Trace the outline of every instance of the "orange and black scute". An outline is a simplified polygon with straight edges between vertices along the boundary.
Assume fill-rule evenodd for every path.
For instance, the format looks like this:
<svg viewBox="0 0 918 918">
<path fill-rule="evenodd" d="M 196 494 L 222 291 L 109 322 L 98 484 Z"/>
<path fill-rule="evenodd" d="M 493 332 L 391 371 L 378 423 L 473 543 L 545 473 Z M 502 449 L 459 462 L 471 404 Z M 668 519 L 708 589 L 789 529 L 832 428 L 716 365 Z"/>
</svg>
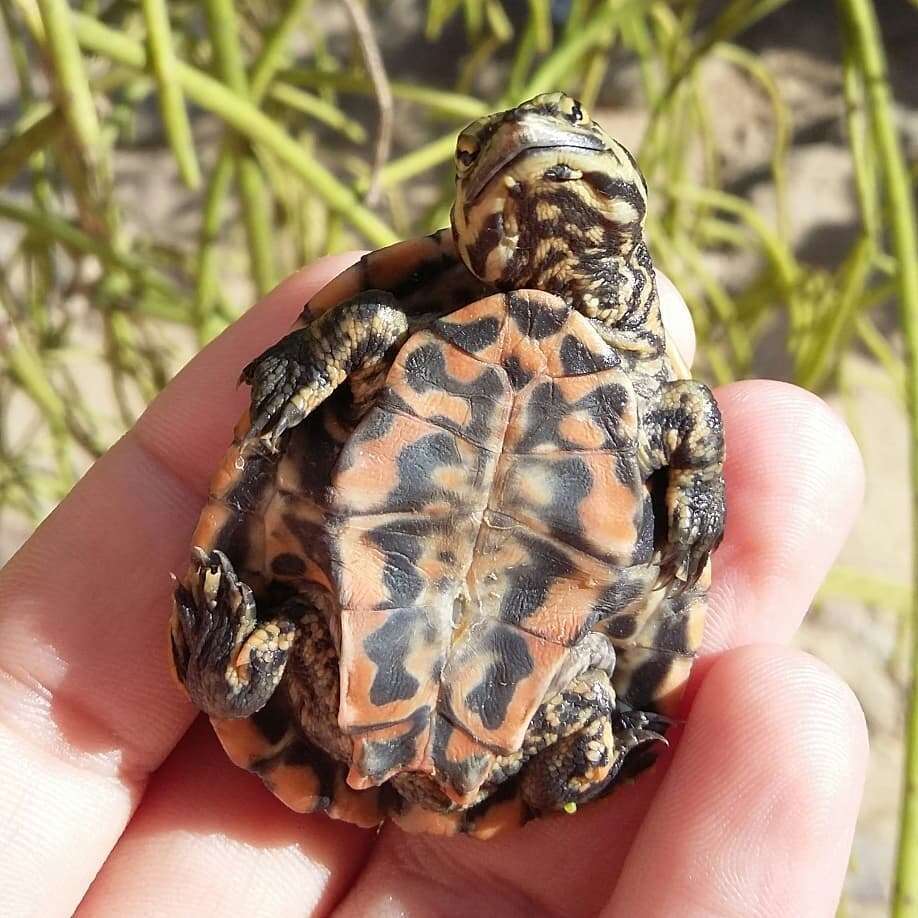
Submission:
<svg viewBox="0 0 918 918">
<path fill-rule="evenodd" d="M 638 417 L 635 393 L 620 361 L 587 320 L 550 294 L 524 291 L 490 296 L 439 320 L 407 340 L 389 371 L 378 403 L 349 431 L 331 404 L 322 421 L 300 427 L 272 477 L 257 465 L 276 461 L 244 441 L 230 451 L 194 541 L 233 554 L 241 577 L 263 581 L 264 594 L 325 593 L 317 606 L 334 609 L 335 642 L 319 628 L 301 645 L 302 669 L 290 668 L 269 709 L 244 720 L 217 720 L 218 733 L 234 761 L 258 772 L 285 802 L 300 810 L 322 809 L 364 825 L 382 820 L 388 799 L 396 819 L 425 831 L 489 831 L 496 819 L 520 821 L 532 814 L 520 800 L 481 794 L 495 768 L 522 750 L 540 706 L 563 685 L 572 650 L 599 622 L 618 655 L 611 682 L 618 698 L 639 710 L 669 711 L 689 671 L 702 626 L 701 605 L 675 617 L 665 596 L 649 601 L 656 579 L 652 496 L 637 465 Z M 377 789 L 399 773 L 423 774 L 445 797 L 443 812 L 428 812 Z M 297 732 L 297 720 L 315 740 L 316 707 L 324 702 L 327 734 L 339 725 L 338 758 Z M 311 691 L 288 690 L 301 673 L 312 683 Z M 326 661 L 324 694 L 315 677 L 319 660 Z M 220 493 L 223 481 L 235 481 L 236 496 Z"/>
<path fill-rule="evenodd" d="M 336 522 L 332 569 L 341 611 L 341 726 L 356 735 L 351 784 L 375 786 L 403 769 L 442 777 L 444 792 L 458 803 L 474 801 L 496 757 L 519 750 L 529 725 L 576 645 L 599 617 L 624 613 L 603 608 L 602 600 L 619 582 L 622 568 L 649 565 L 653 551 L 652 531 L 645 527 L 647 494 L 636 463 L 637 411 L 630 382 L 588 321 L 548 294 L 526 291 L 491 297 L 463 309 L 410 339 L 398 355 L 379 403 L 355 430 L 332 476 Z M 437 741 L 463 732 L 461 762 L 449 757 L 458 740 Z"/>
</svg>

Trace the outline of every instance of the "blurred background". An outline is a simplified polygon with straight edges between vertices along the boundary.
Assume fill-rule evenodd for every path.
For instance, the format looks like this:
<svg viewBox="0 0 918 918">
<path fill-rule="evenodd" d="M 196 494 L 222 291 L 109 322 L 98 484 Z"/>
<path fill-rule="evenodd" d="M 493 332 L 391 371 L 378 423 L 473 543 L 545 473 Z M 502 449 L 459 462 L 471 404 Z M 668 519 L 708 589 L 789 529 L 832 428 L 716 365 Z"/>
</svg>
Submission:
<svg viewBox="0 0 918 918">
<path fill-rule="evenodd" d="M 752 375 L 792 380 L 827 398 L 849 422 L 865 456 L 869 484 L 864 514 L 800 636 L 800 643 L 838 669 L 862 699 L 872 735 L 871 769 L 841 913 L 856 916 L 888 915 L 892 894 L 908 677 L 911 564 L 909 442 L 914 435 L 908 339 L 918 328 L 914 194 L 918 168 L 918 3 L 914 0 L 399 0 L 363 3 L 359 0 L 177 0 L 0 0 L 0 442 L 0 564 L 190 356 L 281 277 L 323 253 L 379 246 L 447 224 L 452 188 L 451 160 L 457 129 L 476 117 L 546 90 L 563 89 L 581 98 L 598 121 L 636 152 L 652 191 L 649 237 L 656 262 L 677 282 L 691 306 L 701 342 L 697 375 L 714 384 Z"/>
</svg>

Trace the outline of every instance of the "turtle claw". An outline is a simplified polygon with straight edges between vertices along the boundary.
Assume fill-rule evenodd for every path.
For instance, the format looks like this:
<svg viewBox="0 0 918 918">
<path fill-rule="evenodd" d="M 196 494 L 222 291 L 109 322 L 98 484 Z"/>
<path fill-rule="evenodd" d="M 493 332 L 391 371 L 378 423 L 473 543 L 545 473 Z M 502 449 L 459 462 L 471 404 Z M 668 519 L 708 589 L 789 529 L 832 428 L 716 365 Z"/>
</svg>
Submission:
<svg viewBox="0 0 918 918">
<path fill-rule="evenodd" d="M 664 584 L 672 582 L 679 591 L 693 588 L 702 574 L 711 555 L 722 539 L 725 519 L 724 488 L 722 479 L 704 480 L 696 473 L 684 472 L 673 480 L 668 497 L 670 512 L 667 544 L 664 548 L 661 563 L 660 581 Z"/>
<path fill-rule="evenodd" d="M 194 547 L 190 574 L 175 589 L 172 628 L 173 657 L 177 674 L 192 701 L 212 717 L 246 717 L 260 709 L 269 699 L 281 677 L 293 639 L 295 627 L 286 617 L 259 622 L 256 617 L 255 603 L 251 588 L 238 578 L 228 557 L 218 550 L 207 551 Z"/>
<path fill-rule="evenodd" d="M 177 583 L 174 594 L 174 616 L 188 659 L 185 663 L 193 663 L 204 651 L 204 647 L 217 631 L 221 631 L 218 608 L 224 611 L 227 625 L 230 619 L 254 619 L 254 601 L 248 586 L 239 581 L 227 556 L 218 550 L 207 552 L 195 545 L 192 550 L 191 569 L 188 577 Z M 173 641 L 177 630 L 173 627 Z"/>
<path fill-rule="evenodd" d="M 620 714 L 614 731 L 618 755 L 617 765 L 606 788 L 602 793 L 607 793 L 620 783 L 635 777 L 655 762 L 660 746 L 668 748 L 670 744 L 664 734 L 674 721 L 661 715 L 640 711 L 628 711 Z"/>
<path fill-rule="evenodd" d="M 247 438 L 264 437 L 275 447 L 283 433 L 301 422 L 353 373 L 380 365 L 390 350 L 405 338 L 409 324 L 391 293 L 371 289 L 344 301 L 306 327 L 293 331 L 252 361 L 243 369 L 240 379 L 251 386 L 251 425 Z"/>
<path fill-rule="evenodd" d="M 328 387 L 328 379 L 312 379 L 308 369 L 308 360 L 303 351 L 300 335 L 296 333 L 287 336 L 243 368 L 239 381 L 251 386 L 251 423 L 246 439 L 268 435 L 275 445 L 284 432 L 302 421 L 308 412 L 303 397 L 304 393 Z"/>
</svg>

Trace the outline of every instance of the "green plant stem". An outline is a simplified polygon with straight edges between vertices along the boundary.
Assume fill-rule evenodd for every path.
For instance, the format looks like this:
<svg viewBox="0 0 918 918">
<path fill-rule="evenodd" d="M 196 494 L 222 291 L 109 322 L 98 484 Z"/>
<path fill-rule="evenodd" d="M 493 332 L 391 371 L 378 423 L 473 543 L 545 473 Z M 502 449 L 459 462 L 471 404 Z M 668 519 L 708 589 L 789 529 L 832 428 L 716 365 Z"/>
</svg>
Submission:
<svg viewBox="0 0 918 918">
<path fill-rule="evenodd" d="M 599 12 L 595 13 L 585 26 L 560 42 L 547 58 L 536 69 L 527 82 L 520 98 L 526 98 L 541 92 L 551 91 L 561 84 L 570 70 L 595 46 L 607 41 L 609 30 L 639 0 L 616 0 L 605 5 Z M 520 99 L 510 99 L 507 104 L 513 104 Z"/>
<path fill-rule="evenodd" d="M 2 20 L 10 53 L 10 58 L 20 86 L 20 98 L 22 102 L 27 104 L 32 102 L 34 98 L 31 86 L 31 64 L 28 51 L 22 38 L 18 23 L 14 17 L 11 0 L 0 0 L 0 20 Z"/>
<path fill-rule="evenodd" d="M 429 0 L 428 7 L 428 13 L 425 28 L 425 35 L 428 40 L 438 40 L 443 27 L 448 20 L 461 6 L 462 0 Z"/>
<path fill-rule="evenodd" d="M 719 322 L 724 329 L 734 357 L 735 368 L 732 376 L 746 372 L 752 361 L 753 349 L 752 343 L 742 323 L 737 321 L 735 305 L 726 291 L 706 267 L 701 253 L 687 238 L 676 240 L 675 248 L 683 257 L 689 269 L 690 275 L 694 276 L 705 293 Z"/>
<path fill-rule="evenodd" d="M 150 56 L 157 85 L 160 109 L 163 123 L 181 175 L 186 184 L 193 189 L 200 185 L 201 176 L 188 116 L 180 86 L 174 77 L 175 57 L 173 49 L 168 8 L 164 0 L 141 0 L 147 28 Z"/>
<path fill-rule="evenodd" d="M 48 50 L 53 63 L 59 86 L 62 109 L 75 139 L 90 162 L 102 145 L 102 137 L 97 113 L 77 40 L 71 27 L 71 12 L 66 0 L 37 0 L 44 27 Z"/>
<path fill-rule="evenodd" d="M 501 44 L 508 42 L 512 39 L 514 32 L 512 23 L 501 5 L 500 0 L 485 0 L 485 15 L 492 34 L 492 39 Z"/>
<path fill-rule="evenodd" d="M 61 110 L 42 104 L 33 106 L 28 116 L 20 121 L 0 148 L 0 185 L 6 185 L 26 167 L 33 156 L 56 140 L 65 124 Z"/>
<path fill-rule="evenodd" d="M 473 120 L 488 113 L 491 109 L 488 105 L 471 96 L 393 80 L 391 84 L 393 95 L 397 98 L 419 104 L 438 114 L 451 118 Z M 372 95 L 373 87 L 367 77 L 358 73 L 331 72 L 317 69 L 292 69 L 282 71 L 278 76 L 286 83 L 314 89 L 329 87 L 339 92 Z"/>
<path fill-rule="evenodd" d="M 39 409 L 47 423 L 54 447 L 58 478 L 57 489 L 62 497 L 72 484 L 74 479 L 73 468 L 68 455 L 67 440 L 66 406 L 48 378 L 43 362 L 35 352 L 20 340 L 5 351 L 5 363 L 11 376 Z"/>
<path fill-rule="evenodd" d="M 623 43 L 634 51 L 637 57 L 646 104 L 652 104 L 659 90 L 659 75 L 654 64 L 654 58 L 657 52 L 648 23 L 649 12 L 640 8 L 635 8 L 621 22 L 621 31 Z M 607 64 L 608 56 L 599 52 Z"/>
<path fill-rule="evenodd" d="M 691 74 L 695 67 L 717 43 L 728 40 L 740 33 L 753 24 L 786 4 L 789 0 L 734 0 L 727 4 L 708 28 L 698 43 L 670 79 L 666 88 L 658 98 L 658 105 L 651 117 L 652 121 L 674 101 L 676 87 Z"/>
<path fill-rule="evenodd" d="M 203 345 L 218 333 L 225 324 L 215 310 L 219 302 L 218 249 L 223 206 L 229 191 L 235 169 L 236 159 L 231 143 L 225 139 L 207 185 L 196 264 L 194 307 L 194 321 L 199 343 Z M 252 68 L 249 93 L 252 103 L 257 105 L 270 89 L 278 69 L 282 65 L 286 41 L 311 0 L 295 0 L 287 9 L 268 36 Z"/>
<path fill-rule="evenodd" d="M 271 241 L 271 223 L 272 199 L 257 161 L 246 149 L 237 151 L 237 177 L 243 208 L 243 217 L 248 245 L 252 277 L 257 293 L 262 296 L 273 287 L 276 281 L 273 247 Z"/>
<path fill-rule="evenodd" d="M 880 366 L 885 370 L 890 379 L 897 396 L 905 405 L 906 401 L 906 379 L 907 375 L 905 364 L 895 352 L 884 334 L 880 332 L 868 316 L 860 313 L 855 320 L 855 328 L 861 341 Z"/>
<path fill-rule="evenodd" d="M 266 293 L 275 283 L 274 257 L 271 242 L 271 197 L 259 165 L 243 141 L 232 146 L 235 162 L 253 281 L 259 295 Z M 248 80 L 239 43 L 235 9 L 232 0 L 206 0 L 205 5 L 210 36 L 213 46 L 216 69 L 226 86 L 241 98 L 249 98 Z"/>
<path fill-rule="evenodd" d="M 892 250 L 898 261 L 897 281 L 901 321 L 907 353 L 907 402 L 910 424 L 910 463 L 912 486 L 912 528 L 913 576 L 911 669 L 912 679 L 907 720 L 905 784 L 901 821 L 893 914 L 896 918 L 913 918 L 918 915 L 918 603 L 915 592 L 918 588 L 918 257 L 918 235 L 912 188 L 904 154 L 897 130 L 882 41 L 873 5 L 865 0 L 837 0 L 845 25 L 845 35 L 860 68 L 871 118 L 873 141 L 880 167 L 890 224 Z"/>
<path fill-rule="evenodd" d="M 833 359 L 837 360 L 844 351 L 841 345 L 843 338 L 853 327 L 855 318 L 862 303 L 862 294 L 868 279 L 873 255 L 873 242 L 868 236 L 864 235 L 855 244 L 842 272 L 841 288 L 830 312 L 827 326 L 816 339 L 805 363 L 798 371 L 797 381 L 801 386 L 816 391 L 823 385 L 834 367 Z"/>
<path fill-rule="evenodd" d="M 338 108 L 319 96 L 308 93 L 297 87 L 278 81 L 273 84 L 268 91 L 270 98 L 279 103 L 307 115 L 339 132 L 349 140 L 358 144 L 366 141 L 366 132 L 361 124 L 348 116 Z"/>
<path fill-rule="evenodd" d="M 92 255 L 111 268 L 122 270 L 142 285 L 146 285 L 164 297 L 170 298 L 176 303 L 175 312 L 172 317 L 174 321 L 186 321 L 180 295 L 172 283 L 154 271 L 142 260 L 117 249 L 104 239 L 89 235 L 70 223 L 53 215 L 33 210 L 8 200 L 0 199 L 0 217 L 22 224 L 38 234 L 52 238 L 73 252 Z"/>
<path fill-rule="evenodd" d="M 414 151 L 388 163 L 380 172 L 380 180 L 382 188 L 387 188 L 401 183 L 412 177 L 451 159 L 455 151 L 456 139 L 456 132 L 452 131 L 447 134 L 421 147 Z"/>
<path fill-rule="evenodd" d="M 176 76 L 188 98 L 215 114 L 254 142 L 259 143 L 285 163 L 296 173 L 336 212 L 376 246 L 384 246 L 398 240 L 391 228 L 361 204 L 356 195 L 315 159 L 305 154 L 301 147 L 280 127 L 248 100 L 229 90 L 218 81 L 187 64 L 177 60 Z M 140 44 L 80 13 L 73 13 L 74 33 L 84 48 L 133 69 L 143 71 L 146 67 L 146 54 Z"/>
<path fill-rule="evenodd" d="M 880 238 L 881 212 L 878 191 L 875 153 L 871 145 L 870 130 L 865 102 L 865 88 L 863 84 L 863 73 L 858 63 L 854 47 L 850 41 L 845 43 L 843 57 L 844 91 L 848 140 L 853 160 L 855 183 L 860 211 L 865 230 L 878 251 L 883 244 Z"/>
<path fill-rule="evenodd" d="M 507 106 L 513 105 L 525 98 L 525 92 L 524 85 L 531 68 L 536 51 L 535 24 L 530 16 L 523 29 L 520 38 L 516 45 L 512 63 L 508 77 L 508 88 L 503 98 L 503 104 Z"/>
<path fill-rule="evenodd" d="M 550 49 L 552 44 L 552 26 L 551 7 L 548 0 L 529 0 L 529 17 L 533 24 L 533 29 L 536 51 L 541 54 L 547 53 Z"/>
<path fill-rule="evenodd" d="M 463 11 L 467 31 L 470 35 L 475 36 L 481 31 L 483 6 L 479 0 L 463 0 Z"/>
<path fill-rule="evenodd" d="M 501 46 L 500 40 L 496 36 L 491 35 L 474 47 L 461 64 L 459 73 L 455 88 L 457 92 L 468 95 L 471 91 L 471 87 L 475 85 L 478 74 L 487 68 Z"/>
<path fill-rule="evenodd" d="M 52 68 L 55 93 L 69 130 L 73 145 L 58 144 L 58 154 L 61 166 L 70 181 L 78 203 L 81 221 L 86 229 L 94 234 L 114 236 L 117 232 L 117 219 L 111 196 L 112 174 L 107 142 L 101 128 L 78 41 L 73 30 L 73 15 L 66 0 L 38 0 L 30 13 L 37 7 L 43 32 L 44 49 Z"/>
<path fill-rule="evenodd" d="M 694 201 L 700 204 L 723 210 L 741 219 L 760 239 L 766 254 L 776 270 L 782 286 L 789 288 L 796 282 L 800 275 L 800 268 L 790 249 L 783 242 L 778 234 L 770 228 L 755 208 L 746 201 L 729 193 L 687 185 L 677 185 L 672 188 L 671 194 L 677 198 Z"/>
<path fill-rule="evenodd" d="M 7 140 L 8 145 L 14 143 L 18 134 L 28 132 L 32 135 L 30 141 L 21 140 L 20 152 L 30 142 L 41 143 L 41 147 L 53 145 L 66 125 L 61 110 L 57 109 L 53 113 L 54 130 L 48 132 L 47 137 L 42 136 L 49 125 L 38 126 L 36 122 L 42 120 L 52 112 L 51 103 L 36 101 L 33 85 L 33 68 L 27 46 L 13 10 L 12 0 L 0 0 L 0 18 L 3 22 L 11 58 L 18 82 L 20 103 L 24 113 L 14 127 L 11 135 Z M 43 209 L 51 209 L 53 195 L 47 171 L 48 158 L 43 149 L 37 149 L 29 162 L 33 201 Z M 6 184 L 12 177 L 6 169 L 11 168 L 18 172 L 19 166 L 15 161 L 17 156 L 10 148 L 6 150 L 0 178 L 0 185 Z M 31 128 L 36 128 L 38 133 L 31 133 Z"/>
<path fill-rule="evenodd" d="M 223 203 L 230 187 L 235 169 L 235 159 L 227 149 L 223 149 L 209 178 L 204 200 L 198 251 L 193 313 L 193 319 L 199 341 L 202 345 L 213 338 L 220 330 L 219 320 L 215 319 L 214 311 L 219 295 L 218 264 L 218 247 Z"/>
<path fill-rule="evenodd" d="M 750 77 L 758 82 L 768 97 L 772 108 L 774 128 L 774 139 L 772 147 L 771 166 L 775 192 L 778 230 L 783 238 L 791 238 L 789 219 L 787 212 L 787 186 L 785 168 L 786 157 L 792 133 L 791 114 L 771 73 L 758 57 L 740 46 L 724 42 L 714 46 L 713 52 L 748 73 Z"/>
<path fill-rule="evenodd" d="M 253 100 L 261 100 L 275 76 L 284 64 L 289 42 L 306 9 L 311 6 L 312 0 L 292 0 L 266 37 L 250 73 L 250 95 Z"/>
</svg>

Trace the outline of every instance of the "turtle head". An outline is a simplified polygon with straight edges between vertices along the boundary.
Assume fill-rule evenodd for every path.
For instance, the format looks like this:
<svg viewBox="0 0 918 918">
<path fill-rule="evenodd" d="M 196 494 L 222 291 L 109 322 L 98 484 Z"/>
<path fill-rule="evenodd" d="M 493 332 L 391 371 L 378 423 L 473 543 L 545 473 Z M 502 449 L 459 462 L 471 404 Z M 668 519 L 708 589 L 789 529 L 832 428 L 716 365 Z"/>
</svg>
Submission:
<svg viewBox="0 0 918 918">
<path fill-rule="evenodd" d="M 605 255 L 627 255 L 641 239 L 646 207 L 647 186 L 631 154 L 594 122 L 581 104 L 562 92 L 542 94 L 516 107 L 475 121 L 460 133 L 455 154 L 456 196 L 452 214 L 453 233 L 462 259 L 475 276 L 504 290 L 528 286 L 563 293 L 572 274 L 579 273 L 584 259 Z"/>
</svg>

